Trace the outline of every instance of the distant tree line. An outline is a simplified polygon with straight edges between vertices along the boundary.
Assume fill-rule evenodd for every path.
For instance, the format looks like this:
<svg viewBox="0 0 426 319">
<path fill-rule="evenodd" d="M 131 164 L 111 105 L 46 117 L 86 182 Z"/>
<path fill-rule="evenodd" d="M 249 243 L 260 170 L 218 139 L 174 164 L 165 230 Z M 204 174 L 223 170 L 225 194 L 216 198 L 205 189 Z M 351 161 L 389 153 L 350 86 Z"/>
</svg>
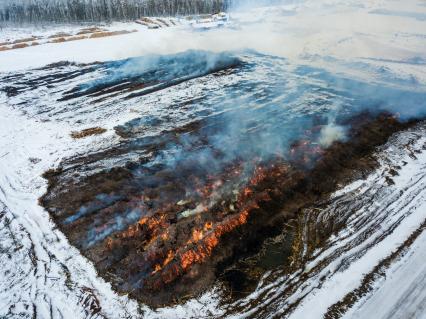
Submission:
<svg viewBox="0 0 426 319">
<path fill-rule="evenodd" d="M 60 23 L 81 22 L 101 22 L 134 20 L 143 16 L 171 16 L 196 14 L 213 13 L 225 10 L 230 7 L 232 0 L 0 0 L 0 23 L 4 25 L 11 24 L 39 23 L 52 22 Z"/>
</svg>

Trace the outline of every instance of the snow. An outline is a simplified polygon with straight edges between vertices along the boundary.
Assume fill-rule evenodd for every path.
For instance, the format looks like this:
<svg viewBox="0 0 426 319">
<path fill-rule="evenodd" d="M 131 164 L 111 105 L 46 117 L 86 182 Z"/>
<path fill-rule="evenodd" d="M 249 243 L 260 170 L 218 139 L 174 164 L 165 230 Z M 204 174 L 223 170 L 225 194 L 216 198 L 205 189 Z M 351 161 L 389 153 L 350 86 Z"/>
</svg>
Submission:
<svg viewBox="0 0 426 319">
<path fill-rule="evenodd" d="M 374 266 L 402 244 L 426 219 L 426 183 L 425 179 L 426 159 L 426 153 L 422 153 L 420 157 L 415 160 L 405 158 L 410 162 L 399 172 L 400 176 L 393 181 L 399 186 L 387 190 L 393 196 L 397 196 L 393 192 L 404 189 L 404 195 L 396 201 L 386 201 L 386 197 L 381 197 L 379 202 L 374 203 L 371 213 L 381 210 L 383 214 L 388 215 L 382 221 L 376 234 L 384 233 L 396 225 L 394 223 L 400 223 L 387 238 L 374 245 L 361 257 L 353 261 L 348 268 L 338 272 L 324 283 L 320 289 L 310 296 L 306 298 L 301 307 L 292 314 L 292 318 L 310 318 L 326 312 L 329 307 L 343 298 L 347 292 L 357 288 L 360 278 L 372 271 Z M 388 285 L 387 295 L 392 295 L 392 298 L 376 299 L 375 307 L 368 313 L 378 319 L 376 309 L 383 308 L 384 304 L 396 307 L 404 291 L 394 291 L 397 286 Z M 343 240 L 346 234 L 342 234 L 342 238 L 333 250 L 360 235 L 361 231 L 355 232 Z M 340 260 L 336 260 L 324 273 L 330 272 L 334 273 L 340 265 Z M 420 270 L 425 271 L 421 264 L 415 265 L 411 274 L 416 274 Z M 364 244 L 365 246 L 374 241 L 375 234 Z M 426 139 L 422 139 L 418 145 L 426 145 Z M 360 249 L 363 245 L 359 245 L 356 249 Z M 392 307 L 387 309 L 392 311 Z M 365 228 L 369 227 L 368 223 Z"/>
<path fill-rule="evenodd" d="M 225 315 L 237 317 L 278 315 L 301 299 L 290 314 L 290 318 L 320 318 L 330 307 L 359 286 L 364 276 L 402 244 L 426 218 L 426 130 L 422 126 L 399 134 L 377 153 L 382 166 L 365 180 L 357 181 L 335 193 L 327 214 L 338 212 L 341 197 L 349 198 L 355 203 L 350 207 L 354 212 L 348 219 L 347 228 L 330 238 L 328 248 L 318 252 L 304 271 L 312 270 L 330 257 L 330 262 L 300 286 L 287 298 L 282 298 L 282 291 L 291 283 L 297 282 L 299 274 L 279 278 L 272 284 L 260 284 L 257 290 L 238 305 L 244 305 L 256 300 L 260 305 L 235 315 L 220 307 L 217 286 L 199 298 L 178 306 L 152 310 L 112 291 L 111 286 L 97 275 L 94 266 L 69 244 L 64 235 L 56 229 L 47 212 L 38 205 L 38 199 L 46 190 L 46 182 L 40 175 L 47 170 L 56 167 L 63 158 L 77 154 L 97 145 L 108 145 L 116 138 L 112 131 L 82 140 L 73 140 L 69 135 L 70 131 L 85 128 L 83 124 L 56 121 L 46 122 L 11 108 L 5 95 L 0 95 L 0 212 L 0 274 L 0 316 L 30 317 L 35 313 L 42 318 L 84 318 L 88 316 L 81 300 L 87 295 L 83 288 L 90 287 L 103 307 L 100 317 L 194 318 Z M 192 49 L 210 50 L 218 52 L 248 48 L 288 58 L 291 63 L 320 66 L 334 72 L 426 92 L 426 7 L 421 0 L 395 1 L 364 1 L 312 0 L 296 2 L 278 7 L 231 12 L 229 27 L 201 33 L 193 31 L 187 26 L 150 30 L 135 23 L 115 24 L 112 29 L 135 29 L 139 32 L 110 37 L 52 44 L 0 52 L 0 72 L 8 72 L 44 66 L 59 61 L 91 62 L 113 60 L 149 54 L 170 54 Z M 345 318 L 426 318 L 425 301 L 426 272 L 424 264 L 426 248 L 426 234 L 422 232 L 405 254 L 386 270 L 386 280 L 378 280 L 370 293 L 360 298 L 346 314 Z M 0 39 L 23 37 L 34 33 L 46 35 L 76 29 L 74 25 L 36 31 L 28 29 L 6 29 L 1 31 Z M 136 116 L 130 112 L 117 112 L 99 120 L 99 125 L 108 128 L 122 124 Z M 384 186 L 388 168 L 399 165 L 404 161 L 408 163 L 399 170 L 399 176 L 393 177 L 395 186 Z M 357 202 L 369 203 L 357 210 Z M 337 250 L 342 254 L 333 257 Z"/>
<path fill-rule="evenodd" d="M 426 297 L 425 293 L 426 277 L 426 270 L 423 263 L 426 259 L 426 232 L 421 235 L 412 246 L 407 254 L 387 271 L 385 281 L 376 286 L 375 292 L 355 305 L 348 313 L 345 318 L 367 318 L 373 314 L 375 319 L 390 318 L 426 318 L 426 311 L 425 307 Z M 425 204 L 420 209 L 426 210 Z"/>
</svg>

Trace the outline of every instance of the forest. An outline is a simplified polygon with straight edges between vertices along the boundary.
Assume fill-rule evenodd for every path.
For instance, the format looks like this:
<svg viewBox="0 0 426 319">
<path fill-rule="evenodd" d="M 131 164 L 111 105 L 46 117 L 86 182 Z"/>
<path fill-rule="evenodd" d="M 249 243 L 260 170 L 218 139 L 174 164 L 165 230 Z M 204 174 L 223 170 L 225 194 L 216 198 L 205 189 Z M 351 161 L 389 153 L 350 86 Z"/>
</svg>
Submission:
<svg viewBox="0 0 426 319">
<path fill-rule="evenodd" d="M 46 23 L 100 22 L 121 21 L 133 20 L 144 16 L 180 16 L 194 14 L 214 13 L 228 9 L 235 1 L 233 0 L 5 0 L 0 2 L 0 26 L 11 25 Z"/>
</svg>

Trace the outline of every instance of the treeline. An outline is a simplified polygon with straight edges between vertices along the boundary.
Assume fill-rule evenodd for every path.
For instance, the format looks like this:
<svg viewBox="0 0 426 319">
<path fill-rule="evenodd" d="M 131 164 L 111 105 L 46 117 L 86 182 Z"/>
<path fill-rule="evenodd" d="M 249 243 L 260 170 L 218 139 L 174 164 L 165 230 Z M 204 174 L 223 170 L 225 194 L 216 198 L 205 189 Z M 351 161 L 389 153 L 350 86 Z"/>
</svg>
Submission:
<svg viewBox="0 0 426 319">
<path fill-rule="evenodd" d="M 61 23 L 84 22 L 104 22 L 134 20 L 143 16 L 174 16 L 196 14 L 213 13 L 225 10 L 230 7 L 232 0 L 4 0 L 0 0 L 0 24 L 5 25 L 10 24 L 43 23 L 50 22 Z"/>
</svg>

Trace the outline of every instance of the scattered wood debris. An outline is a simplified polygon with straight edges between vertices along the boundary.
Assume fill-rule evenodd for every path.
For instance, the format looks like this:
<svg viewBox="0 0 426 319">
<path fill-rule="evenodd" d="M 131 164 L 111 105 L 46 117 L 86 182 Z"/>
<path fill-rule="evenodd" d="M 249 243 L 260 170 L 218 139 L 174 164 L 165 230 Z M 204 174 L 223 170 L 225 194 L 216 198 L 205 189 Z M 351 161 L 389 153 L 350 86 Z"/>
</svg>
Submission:
<svg viewBox="0 0 426 319">
<path fill-rule="evenodd" d="M 179 19 L 169 18 L 156 18 L 142 17 L 134 22 L 138 24 L 145 26 L 149 29 L 154 29 L 165 28 L 178 25 L 180 23 Z"/>
<path fill-rule="evenodd" d="M 19 39 L 13 41 L 11 40 L 5 41 L 0 43 L 0 51 L 4 51 L 23 48 L 31 46 L 39 45 L 49 43 L 61 43 L 65 42 L 81 40 L 86 39 L 100 38 L 137 32 L 137 30 L 129 30 L 109 31 L 105 29 L 97 27 L 92 27 L 88 28 L 81 29 L 76 32 L 72 33 L 66 32 L 60 32 L 44 37 L 36 36 L 32 36 L 27 38 Z"/>
<path fill-rule="evenodd" d="M 75 131 L 71 133 L 71 137 L 75 139 L 79 139 L 87 137 L 87 136 L 98 135 L 105 133 L 107 130 L 104 128 L 98 127 L 95 127 L 91 128 L 85 129 L 81 131 Z"/>
</svg>

